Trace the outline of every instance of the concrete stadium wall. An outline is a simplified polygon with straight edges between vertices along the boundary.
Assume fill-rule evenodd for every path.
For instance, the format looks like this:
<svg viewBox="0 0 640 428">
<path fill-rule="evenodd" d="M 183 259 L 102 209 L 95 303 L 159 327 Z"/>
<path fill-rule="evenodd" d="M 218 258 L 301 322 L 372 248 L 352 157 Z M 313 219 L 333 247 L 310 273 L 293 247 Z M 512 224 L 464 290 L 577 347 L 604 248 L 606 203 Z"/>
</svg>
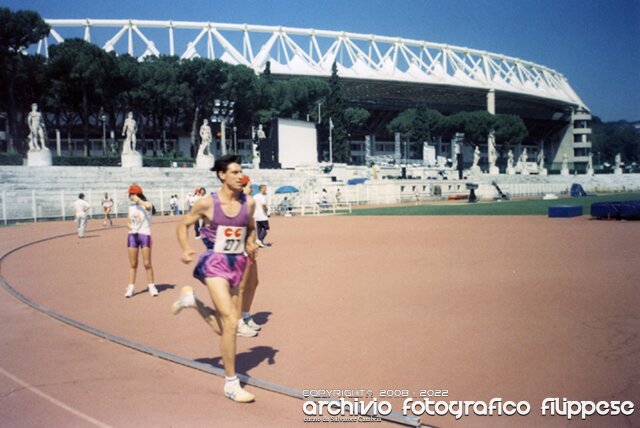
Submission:
<svg viewBox="0 0 640 428">
<path fill-rule="evenodd" d="M 502 190 L 514 197 L 540 197 L 548 193 L 567 195 L 572 183 L 580 183 L 588 193 L 606 193 L 640 191 L 640 174 L 607 175 L 543 176 L 495 176 L 483 175 L 457 181 L 455 171 L 448 171 L 440 175 L 437 170 L 424 168 L 409 168 L 408 174 L 416 179 L 370 179 L 363 184 L 348 185 L 347 180 L 355 177 L 370 178 L 370 168 L 339 165 L 329 174 L 322 174 L 317 167 L 300 168 L 295 170 L 245 170 L 255 184 L 267 184 L 272 207 L 277 207 L 286 196 L 293 205 L 314 205 L 321 202 L 322 189 L 326 189 L 329 203 L 337 202 L 336 193 L 340 190 L 339 202 L 357 205 L 363 204 L 382 205 L 442 199 L 454 195 L 467 195 L 466 182 L 478 183 L 476 194 L 480 199 L 489 200 L 496 198 L 499 194 L 491 182 L 495 180 Z M 81 191 L 92 205 L 92 215 L 100 218 L 102 210 L 100 205 L 103 193 L 107 191 L 116 203 L 114 211 L 115 215 L 125 215 L 128 205 L 126 191 L 131 183 L 139 183 L 160 214 L 168 213 L 170 195 L 178 194 L 182 207 L 188 193 L 201 186 L 212 192 L 220 185 L 211 171 L 188 168 L 144 168 L 134 169 L 114 167 L 44 167 L 2 166 L 0 170 L 0 221 L 5 223 L 17 221 L 35 221 L 73 217 L 72 205 Z M 291 185 L 300 189 L 298 193 L 280 195 L 273 192 L 282 185 Z M 400 175 L 400 168 L 386 168 L 378 176 Z"/>
</svg>

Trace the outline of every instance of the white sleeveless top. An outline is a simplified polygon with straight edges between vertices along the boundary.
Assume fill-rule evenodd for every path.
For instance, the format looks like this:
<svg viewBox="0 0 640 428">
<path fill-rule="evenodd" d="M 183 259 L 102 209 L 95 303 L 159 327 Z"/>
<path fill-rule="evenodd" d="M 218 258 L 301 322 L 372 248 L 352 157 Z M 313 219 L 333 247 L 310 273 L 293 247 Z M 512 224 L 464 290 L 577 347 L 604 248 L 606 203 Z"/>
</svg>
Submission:
<svg viewBox="0 0 640 428">
<path fill-rule="evenodd" d="M 130 205 L 128 213 L 129 221 L 131 224 L 132 228 L 128 233 L 138 233 L 147 235 L 151 235 L 151 220 L 152 216 L 150 211 L 146 210 L 142 205 Z"/>
</svg>

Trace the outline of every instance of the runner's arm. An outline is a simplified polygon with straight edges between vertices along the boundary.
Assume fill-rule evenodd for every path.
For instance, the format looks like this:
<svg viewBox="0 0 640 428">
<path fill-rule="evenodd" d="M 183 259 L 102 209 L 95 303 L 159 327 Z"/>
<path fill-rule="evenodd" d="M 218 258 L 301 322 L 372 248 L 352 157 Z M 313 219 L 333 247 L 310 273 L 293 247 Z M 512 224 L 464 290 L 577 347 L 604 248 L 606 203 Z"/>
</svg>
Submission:
<svg viewBox="0 0 640 428">
<path fill-rule="evenodd" d="M 256 231 L 254 218 L 255 206 L 255 200 L 250 196 L 248 196 L 247 203 L 249 220 L 247 228 L 246 251 L 252 261 L 255 261 L 256 253 L 256 248 L 255 244 L 256 238 Z"/>
<path fill-rule="evenodd" d="M 183 252 L 181 259 L 182 259 L 183 263 L 188 263 L 192 261 L 195 254 L 195 252 L 189 245 L 187 237 L 189 227 L 193 225 L 201 218 L 206 218 L 206 213 L 211 211 L 213 209 L 212 204 L 212 198 L 202 198 L 196 202 L 188 213 L 184 216 L 182 221 L 177 225 L 177 238 Z"/>
</svg>

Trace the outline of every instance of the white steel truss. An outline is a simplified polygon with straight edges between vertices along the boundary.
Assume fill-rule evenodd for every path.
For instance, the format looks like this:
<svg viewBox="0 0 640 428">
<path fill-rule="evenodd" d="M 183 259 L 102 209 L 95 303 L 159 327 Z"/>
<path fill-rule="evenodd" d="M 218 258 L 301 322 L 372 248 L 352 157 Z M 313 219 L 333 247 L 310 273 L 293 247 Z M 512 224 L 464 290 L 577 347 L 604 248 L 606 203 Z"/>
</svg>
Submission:
<svg viewBox="0 0 640 428">
<path fill-rule="evenodd" d="M 268 60 L 271 64 L 271 72 L 275 74 L 317 76 L 328 77 L 331 73 L 332 64 L 336 61 L 339 75 L 344 78 L 409 82 L 502 91 L 558 101 L 586 109 L 584 104 L 561 73 L 547 67 L 513 57 L 466 48 L 407 39 L 333 31 L 242 24 L 133 20 L 71 19 L 46 19 L 52 28 L 50 36 L 38 42 L 37 53 L 48 56 L 49 37 L 59 44 L 65 40 L 60 34 L 74 27 L 84 29 L 84 40 L 92 42 L 92 32 L 99 30 L 114 33 L 102 46 L 106 51 L 114 51 L 126 32 L 127 43 L 125 52 L 142 59 L 150 55 L 157 56 L 161 54 L 178 55 L 183 59 L 198 57 L 217 58 L 228 63 L 246 65 L 261 74 Z M 167 30 L 168 39 L 154 41 L 145 34 L 159 29 Z M 183 51 L 176 50 L 176 31 L 184 32 L 188 40 Z M 136 54 L 134 39 L 145 51 Z M 157 48 L 166 45 L 166 49 L 163 53 Z M 195 30 L 198 34 L 192 39 Z"/>
</svg>

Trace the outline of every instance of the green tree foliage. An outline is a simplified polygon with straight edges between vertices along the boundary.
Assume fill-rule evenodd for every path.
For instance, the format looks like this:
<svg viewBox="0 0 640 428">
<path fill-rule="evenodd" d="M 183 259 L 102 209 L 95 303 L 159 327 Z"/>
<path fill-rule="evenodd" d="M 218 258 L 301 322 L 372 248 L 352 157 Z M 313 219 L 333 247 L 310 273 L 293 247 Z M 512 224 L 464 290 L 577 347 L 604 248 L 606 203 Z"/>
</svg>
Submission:
<svg viewBox="0 0 640 428">
<path fill-rule="evenodd" d="M 594 117 L 592 125 L 593 132 L 591 137 L 592 145 L 592 151 L 599 154 L 599 158 L 601 162 L 607 162 L 613 164 L 616 153 L 621 153 L 622 158 L 625 163 L 640 161 L 640 132 L 630 123 L 626 121 L 602 122 L 598 117 Z"/>
<path fill-rule="evenodd" d="M 465 143 L 474 145 L 486 143 L 489 134 L 495 126 L 496 117 L 485 111 L 476 111 L 472 112 L 460 112 L 447 117 L 444 127 L 448 130 L 448 134 L 462 131 L 465 135 Z"/>
<path fill-rule="evenodd" d="M 333 161 L 341 163 L 346 163 L 350 161 L 350 150 L 348 142 L 346 126 L 344 114 L 345 110 L 345 102 L 341 84 L 337 71 L 337 65 L 334 61 L 332 68 L 332 73 L 328 82 L 329 92 L 323 105 L 323 109 L 321 125 L 321 138 L 328 134 L 330 121 L 333 125 L 331 132 L 333 151 Z"/>
<path fill-rule="evenodd" d="M 62 105 L 57 107 L 76 112 L 82 124 L 85 147 L 85 154 L 88 154 L 90 116 L 99 110 L 101 102 L 104 97 L 103 88 L 107 86 L 110 78 L 109 71 L 117 68 L 114 56 L 108 54 L 97 46 L 78 38 L 68 39 L 59 45 L 50 47 L 49 75 L 52 85 L 52 89 L 56 94 L 52 99 L 61 100 Z"/>
<path fill-rule="evenodd" d="M 499 114 L 495 116 L 495 134 L 496 144 L 500 151 L 508 151 L 510 148 L 519 144 L 527 137 L 528 131 L 523 121 L 519 116 Z"/>
<path fill-rule="evenodd" d="M 18 11 L 14 12 L 6 8 L 0 8 L 0 79 L 3 83 L 0 87 L 0 105 L 8 112 L 9 132 L 10 136 L 8 150 L 13 151 L 15 142 L 19 141 L 19 135 L 17 123 L 17 94 L 22 95 L 29 85 L 23 85 L 19 83 L 32 81 L 28 78 L 17 81 L 32 69 L 20 52 L 49 34 L 50 28 L 44 21 L 37 12 L 29 11 Z"/>
<path fill-rule="evenodd" d="M 406 109 L 390 122 L 387 128 L 391 133 L 399 132 L 403 139 L 419 143 L 425 142 L 432 142 L 435 137 L 439 136 L 444 128 L 444 116 L 436 110 L 428 109 L 424 107 Z"/>
<path fill-rule="evenodd" d="M 363 130 L 367 121 L 370 117 L 370 113 L 366 109 L 350 107 L 345 109 L 344 118 L 349 130 Z"/>
</svg>

